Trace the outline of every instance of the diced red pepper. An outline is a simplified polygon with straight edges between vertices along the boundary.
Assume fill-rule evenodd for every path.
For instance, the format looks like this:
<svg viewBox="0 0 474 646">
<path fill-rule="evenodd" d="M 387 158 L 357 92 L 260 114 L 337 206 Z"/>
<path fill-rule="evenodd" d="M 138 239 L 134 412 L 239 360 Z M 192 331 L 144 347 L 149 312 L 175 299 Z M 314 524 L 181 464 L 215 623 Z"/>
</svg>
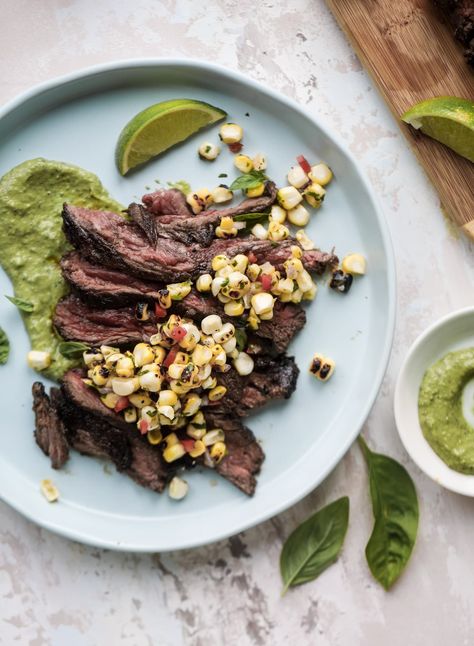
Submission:
<svg viewBox="0 0 474 646">
<path fill-rule="evenodd" d="M 171 332 L 171 338 L 178 342 L 182 340 L 183 340 L 187 333 L 187 331 L 184 327 L 179 325 L 179 326 L 174 327 L 172 331 Z"/>
<path fill-rule="evenodd" d="M 175 358 L 177 354 L 178 350 L 177 348 L 171 348 L 163 362 L 164 367 L 168 368 L 174 361 Z"/>
<path fill-rule="evenodd" d="M 164 318 L 167 314 L 167 310 L 157 303 L 155 303 L 155 314 L 157 318 Z"/>
<path fill-rule="evenodd" d="M 192 439 L 184 439 L 182 440 L 181 441 L 181 445 L 182 444 L 186 452 L 188 453 L 194 449 L 194 440 Z"/>
<path fill-rule="evenodd" d="M 272 284 L 272 280 L 271 276 L 267 274 L 263 274 L 261 278 L 262 289 L 265 291 L 269 292 L 271 290 Z"/>
<path fill-rule="evenodd" d="M 248 253 L 247 256 L 250 263 L 256 263 L 257 261 L 257 257 L 252 251 Z"/>
<path fill-rule="evenodd" d="M 299 164 L 305 173 L 308 174 L 311 170 L 311 166 L 307 160 L 303 155 L 297 156 L 297 160 Z"/>
<path fill-rule="evenodd" d="M 131 405 L 130 404 L 128 397 L 124 396 L 123 396 L 118 399 L 114 409 L 115 412 L 118 413 L 127 408 Z"/>
<path fill-rule="evenodd" d="M 229 150 L 233 153 L 237 153 L 241 151 L 243 147 L 243 144 L 240 142 L 237 142 L 229 144 L 228 145 Z"/>
<path fill-rule="evenodd" d="M 149 431 L 149 427 L 150 425 L 148 421 L 144 419 L 141 419 L 139 423 L 139 428 L 140 432 L 143 436 L 145 434 Z"/>
</svg>

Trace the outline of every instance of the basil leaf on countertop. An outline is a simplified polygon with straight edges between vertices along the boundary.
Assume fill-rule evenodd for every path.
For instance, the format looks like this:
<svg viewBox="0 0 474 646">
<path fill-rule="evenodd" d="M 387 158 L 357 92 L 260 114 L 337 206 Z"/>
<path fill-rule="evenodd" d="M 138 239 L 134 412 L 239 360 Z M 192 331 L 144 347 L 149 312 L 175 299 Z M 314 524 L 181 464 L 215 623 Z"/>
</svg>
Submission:
<svg viewBox="0 0 474 646">
<path fill-rule="evenodd" d="M 31 313 L 34 309 L 34 305 L 30 302 L 16 297 L 5 295 L 6 298 L 20 310 L 26 312 Z"/>
<path fill-rule="evenodd" d="M 328 567 L 336 561 L 342 546 L 347 531 L 349 515 L 349 497 L 342 497 L 317 512 L 306 520 L 290 534 L 283 547 L 280 558 L 280 570 L 284 586 L 282 594 L 286 592 L 290 586 L 300 585 L 316 578 Z"/>
<path fill-rule="evenodd" d="M 10 349 L 10 345 L 9 340 L 5 331 L 0 327 L 0 365 L 6 364 L 8 360 Z"/>
<path fill-rule="evenodd" d="M 91 347 L 81 342 L 65 341 L 59 343 L 58 348 L 60 354 L 66 358 L 71 359 L 76 359 L 81 357 L 84 351 L 88 350 Z"/>
<path fill-rule="evenodd" d="M 248 173 L 243 174 L 235 179 L 230 186 L 230 190 L 235 191 L 235 190 L 244 189 L 254 188 L 258 186 L 268 179 L 266 175 L 261 171 L 253 170 Z"/>
<path fill-rule="evenodd" d="M 404 467 L 393 459 L 385 455 L 372 452 L 360 435 L 358 440 L 368 466 L 369 474 L 370 491 L 375 522 L 372 533 L 366 547 L 366 556 L 369 567 L 375 579 L 387 590 L 391 587 L 401 574 L 409 559 L 416 541 L 419 518 L 419 509 L 416 491 L 413 481 Z"/>
</svg>

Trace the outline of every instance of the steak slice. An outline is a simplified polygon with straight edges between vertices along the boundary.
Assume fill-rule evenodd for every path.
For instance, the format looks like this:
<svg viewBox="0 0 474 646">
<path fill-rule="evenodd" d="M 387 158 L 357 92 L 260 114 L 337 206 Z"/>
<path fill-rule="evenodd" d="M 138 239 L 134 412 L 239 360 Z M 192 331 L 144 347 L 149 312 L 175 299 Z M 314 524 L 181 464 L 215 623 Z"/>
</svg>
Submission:
<svg viewBox="0 0 474 646">
<path fill-rule="evenodd" d="M 250 496 L 254 494 L 257 485 L 256 476 L 260 472 L 265 456 L 263 450 L 250 429 L 242 425 L 241 420 L 229 418 L 226 414 L 222 415 L 216 412 L 209 412 L 205 414 L 209 428 L 222 428 L 225 433 L 225 441 L 227 449 L 227 454 L 215 468 L 218 473 L 237 487 L 246 494 Z"/>
<path fill-rule="evenodd" d="M 254 358 L 255 367 L 253 372 L 245 377 L 241 377 L 234 369 L 220 375 L 217 382 L 227 388 L 226 395 L 220 400 L 214 403 L 210 402 L 206 410 L 215 411 L 223 415 L 243 417 L 273 400 L 288 399 L 295 390 L 299 371 L 294 358 L 283 355 L 278 357 L 258 356 Z"/>
<path fill-rule="evenodd" d="M 60 300 L 54 312 L 53 321 L 54 326 L 63 339 L 70 341 L 80 341 L 91 346 L 108 345 L 127 345 L 148 340 L 157 330 L 153 312 L 149 321 L 142 322 L 136 319 L 133 307 L 128 307 L 113 309 L 94 309 L 85 304 L 77 297 L 72 294 Z"/>
<path fill-rule="evenodd" d="M 143 195 L 142 201 L 149 212 L 156 216 L 160 216 L 164 215 L 168 216 L 172 215 L 177 216 L 189 216 L 191 212 L 186 200 L 185 196 L 179 189 L 159 189 L 152 193 Z"/>
<path fill-rule="evenodd" d="M 230 256 L 253 253 L 256 262 L 261 263 L 268 261 L 278 268 L 291 256 L 291 247 L 299 243 L 291 238 L 279 243 L 266 240 L 258 240 L 252 237 L 227 240 L 215 239 L 207 248 L 197 244 L 187 245 L 179 241 L 160 237 L 156 247 L 150 245 L 140 228 L 135 224 L 112 212 L 96 211 L 65 204 L 63 210 L 64 231 L 69 241 L 92 263 L 126 271 L 141 278 L 165 282 L 174 282 L 195 277 L 210 270 L 212 259 L 219 254 L 226 254 Z M 323 273 L 327 267 L 337 263 L 337 257 L 332 253 L 324 253 L 317 250 L 303 251 L 302 261 L 309 272 Z"/>
<path fill-rule="evenodd" d="M 35 416 L 35 430 L 34 435 L 37 443 L 45 455 L 49 456 L 51 461 L 51 466 L 55 469 L 59 469 L 67 462 L 69 455 L 69 449 L 65 434 L 65 430 L 58 411 L 60 392 L 58 388 L 52 388 L 50 396 L 45 392 L 44 385 L 40 382 L 35 382 L 32 387 L 33 401 L 33 409 Z"/>
</svg>

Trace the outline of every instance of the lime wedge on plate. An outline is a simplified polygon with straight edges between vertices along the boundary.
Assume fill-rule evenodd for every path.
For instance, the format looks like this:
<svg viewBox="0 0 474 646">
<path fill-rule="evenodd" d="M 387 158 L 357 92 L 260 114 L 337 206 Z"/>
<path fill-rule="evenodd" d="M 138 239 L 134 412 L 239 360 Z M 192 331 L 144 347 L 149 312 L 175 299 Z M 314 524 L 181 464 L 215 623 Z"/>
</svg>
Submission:
<svg viewBox="0 0 474 646">
<path fill-rule="evenodd" d="M 227 117 L 226 112 L 205 102 L 189 99 L 176 99 L 155 104 L 142 111 L 135 116 L 124 127 L 119 137 L 116 148 L 116 163 L 120 173 L 124 175 L 130 170 L 139 165 L 158 155 L 177 143 L 181 142 L 204 127 L 212 124 Z"/>
<path fill-rule="evenodd" d="M 474 103 L 469 100 L 449 96 L 426 100 L 415 105 L 402 115 L 402 120 L 427 135 L 446 145 L 462 156 L 474 163 Z"/>
</svg>

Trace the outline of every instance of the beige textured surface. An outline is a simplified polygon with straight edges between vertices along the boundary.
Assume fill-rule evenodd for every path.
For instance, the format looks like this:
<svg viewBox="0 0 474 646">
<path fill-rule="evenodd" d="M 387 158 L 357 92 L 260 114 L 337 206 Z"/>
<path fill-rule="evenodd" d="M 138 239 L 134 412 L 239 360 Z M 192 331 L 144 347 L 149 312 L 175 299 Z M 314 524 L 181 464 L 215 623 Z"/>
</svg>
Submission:
<svg viewBox="0 0 474 646">
<path fill-rule="evenodd" d="M 419 539 L 408 571 L 390 593 L 385 593 L 369 576 L 363 551 L 371 526 L 365 471 L 358 449 L 354 446 L 322 487 L 286 513 L 242 535 L 205 548 L 166 555 L 133 556 L 87 548 L 42 531 L 0 503 L 0 645 L 89 646 L 111 644 L 129 646 L 231 646 L 296 644 L 324 646 L 472 645 L 474 608 L 472 538 L 474 531 L 474 501 L 444 491 L 425 478 L 408 459 L 399 442 L 391 412 L 394 380 L 408 345 L 424 327 L 446 312 L 472 303 L 474 280 L 472 247 L 454 232 L 442 215 L 437 198 L 395 124 L 321 0 L 268 0 L 258 3 L 247 0 L 174 1 L 124 0 L 0 0 L 2 51 L 0 62 L 0 101 L 5 101 L 37 82 L 80 67 L 119 58 L 147 56 L 191 56 L 211 59 L 246 73 L 298 100 L 341 134 L 371 180 L 389 221 L 397 256 L 399 287 L 398 320 L 393 356 L 382 390 L 365 430 L 373 446 L 400 459 L 414 476 L 421 498 L 421 525 Z M 342 559 L 313 583 L 292 591 L 281 600 L 278 561 L 282 541 L 294 526 L 322 504 L 345 493 L 351 494 L 351 525 Z"/>
</svg>

